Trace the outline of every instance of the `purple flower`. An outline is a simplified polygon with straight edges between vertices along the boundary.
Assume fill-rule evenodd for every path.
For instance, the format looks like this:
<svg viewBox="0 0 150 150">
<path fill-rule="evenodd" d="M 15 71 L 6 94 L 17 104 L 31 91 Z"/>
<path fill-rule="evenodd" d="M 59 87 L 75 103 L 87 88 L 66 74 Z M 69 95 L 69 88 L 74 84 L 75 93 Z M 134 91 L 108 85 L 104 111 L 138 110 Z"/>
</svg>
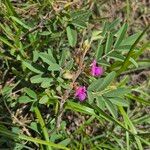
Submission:
<svg viewBox="0 0 150 150">
<path fill-rule="evenodd" d="M 77 88 L 75 93 L 75 97 L 79 99 L 80 101 L 84 101 L 86 99 L 87 95 L 86 87 L 85 86 L 81 86 Z"/>
<path fill-rule="evenodd" d="M 91 65 L 91 74 L 94 76 L 101 76 L 103 73 L 103 68 L 99 66 L 95 65 L 97 64 L 96 60 L 94 60 Z"/>
</svg>

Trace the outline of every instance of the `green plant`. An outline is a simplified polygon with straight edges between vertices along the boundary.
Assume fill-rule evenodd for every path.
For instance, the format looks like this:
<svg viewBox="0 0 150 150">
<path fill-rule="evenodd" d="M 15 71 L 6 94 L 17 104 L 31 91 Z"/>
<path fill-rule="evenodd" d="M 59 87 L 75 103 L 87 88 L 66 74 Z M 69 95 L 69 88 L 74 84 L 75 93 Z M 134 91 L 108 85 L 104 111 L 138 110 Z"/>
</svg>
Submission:
<svg viewBox="0 0 150 150">
<path fill-rule="evenodd" d="M 145 33 L 149 30 L 149 26 L 142 31 L 128 36 L 128 23 L 120 23 L 121 19 L 117 19 L 112 22 L 104 21 L 103 27 L 95 27 L 94 18 L 95 18 L 94 9 L 97 6 L 95 1 L 91 2 L 84 1 L 78 10 L 77 7 L 78 1 L 62 3 L 61 8 L 57 10 L 55 5 L 60 5 L 54 1 L 30 2 L 24 3 L 20 11 L 24 11 L 32 8 L 37 14 L 35 17 L 25 16 L 23 18 L 11 1 L 5 0 L 1 4 L 3 23 L 0 23 L 1 30 L 0 41 L 1 48 L 0 58 L 3 62 L 2 71 L 2 79 L 1 97 L 0 102 L 4 109 L 0 116 L 6 112 L 9 117 L 0 121 L 0 140 L 3 147 L 9 147 L 8 138 L 12 139 L 11 143 L 14 149 L 25 149 L 46 149 L 50 150 L 55 149 L 139 149 L 141 150 L 150 145 L 147 136 L 148 132 L 138 128 L 137 124 L 141 125 L 149 123 L 149 116 L 143 110 L 144 106 L 149 106 L 148 95 L 141 93 L 139 97 L 133 94 L 138 91 L 137 87 L 128 86 L 129 81 L 128 72 L 135 68 L 139 68 L 139 63 L 137 59 L 146 48 L 149 48 L 149 43 L 143 44 L 139 43 Z M 91 65 L 94 59 L 95 65 L 93 69 L 98 69 L 103 68 L 103 73 L 91 74 Z M 84 116 L 80 123 L 76 122 L 77 127 L 71 126 L 77 116 Z M 78 88 L 84 86 L 84 90 L 81 88 L 75 96 L 75 94 Z M 88 127 L 94 131 L 87 131 Z M 140 109 L 137 117 L 135 114 Z M 101 131 L 94 132 L 97 128 Z M 80 98 L 84 93 L 84 99 Z M 73 119 L 69 120 L 73 113 Z M 78 98 L 83 101 L 81 103 Z"/>
</svg>

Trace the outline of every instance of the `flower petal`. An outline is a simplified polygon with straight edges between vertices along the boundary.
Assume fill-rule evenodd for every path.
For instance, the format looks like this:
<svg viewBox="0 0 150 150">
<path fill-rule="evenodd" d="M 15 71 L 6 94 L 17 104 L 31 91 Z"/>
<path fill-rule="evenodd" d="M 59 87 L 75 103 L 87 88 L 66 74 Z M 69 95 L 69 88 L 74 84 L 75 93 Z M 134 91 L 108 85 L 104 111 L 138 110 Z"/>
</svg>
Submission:
<svg viewBox="0 0 150 150">
<path fill-rule="evenodd" d="M 92 76 L 101 76 L 103 73 L 103 68 L 99 66 L 96 66 L 96 62 L 97 64 L 96 60 L 93 60 L 91 68 L 91 72 Z"/>
<path fill-rule="evenodd" d="M 84 101 L 85 100 L 87 96 L 86 91 L 87 93 L 86 88 L 85 86 L 80 86 L 77 90 L 76 88 L 75 97 L 77 98 L 81 101 Z"/>
</svg>

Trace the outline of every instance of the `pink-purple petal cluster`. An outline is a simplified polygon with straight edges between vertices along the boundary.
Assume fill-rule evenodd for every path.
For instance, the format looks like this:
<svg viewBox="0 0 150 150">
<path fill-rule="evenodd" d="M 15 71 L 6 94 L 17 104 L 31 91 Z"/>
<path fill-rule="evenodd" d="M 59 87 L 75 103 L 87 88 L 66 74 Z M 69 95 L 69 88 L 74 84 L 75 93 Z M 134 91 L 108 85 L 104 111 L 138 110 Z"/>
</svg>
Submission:
<svg viewBox="0 0 150 150">
<path fill-rule="evenodd" d="M 78 100 L 79 98 L 79 102 L 80 100 L 81 102 L 85 100 L 87 97 L 87 91 L 85 86 L 81 86 L 77 88 L 75 92 L 75 96 Z M 96 76 L 97 77 L 102 75 L 103 73 L 103 68 L 97 65 L 96 59 L 95 61 L 94 59 L 91 65 L 91 72 L 92 76 Z"/>
<path fill-rule="evenodd" d="M 79 99 L 80 101 L 84 101 L 86 99 L 87 95 L 87 91 L 85 86 L 81 86 L 77 88 L 75 93 L 75 97 Z"/>
<path fill-rule="evenodd" d="M 103 68 L 99 66 L 97 66 L 97 64 L 96 60 L 94 60 L 91 65 L 91 73 L 92 75 L 98 77 L 96 76 L 101 76 L 103 73 Z"/>
</svg>

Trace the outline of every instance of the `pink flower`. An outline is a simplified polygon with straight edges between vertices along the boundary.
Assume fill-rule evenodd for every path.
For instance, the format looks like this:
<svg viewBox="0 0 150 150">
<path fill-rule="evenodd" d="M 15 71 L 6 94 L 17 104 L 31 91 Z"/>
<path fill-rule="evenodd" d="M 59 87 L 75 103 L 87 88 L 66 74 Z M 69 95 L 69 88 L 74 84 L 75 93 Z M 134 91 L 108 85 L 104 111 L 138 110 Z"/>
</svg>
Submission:
<svg viewBox="0 0 150 150">
<path fill-rule="evenodd" d="M 97 64 L 96 60 L 94 60 L 91 65 L 92 66 L 91 69 L 91 74 L 94 76 L 101 76 L 103 73 L 103 68 L 99 66 L 95 65 Z"/>
<path fill-rule="evenodd" d="M 87 93 L 86 88 L 85 86 L 81 86 L 77 88 L 75 93 L 75 97 L 79 99 L 80 101 L 84 101 L 86 99 L 87 95 L 86 91 Z"/>
</svg>

